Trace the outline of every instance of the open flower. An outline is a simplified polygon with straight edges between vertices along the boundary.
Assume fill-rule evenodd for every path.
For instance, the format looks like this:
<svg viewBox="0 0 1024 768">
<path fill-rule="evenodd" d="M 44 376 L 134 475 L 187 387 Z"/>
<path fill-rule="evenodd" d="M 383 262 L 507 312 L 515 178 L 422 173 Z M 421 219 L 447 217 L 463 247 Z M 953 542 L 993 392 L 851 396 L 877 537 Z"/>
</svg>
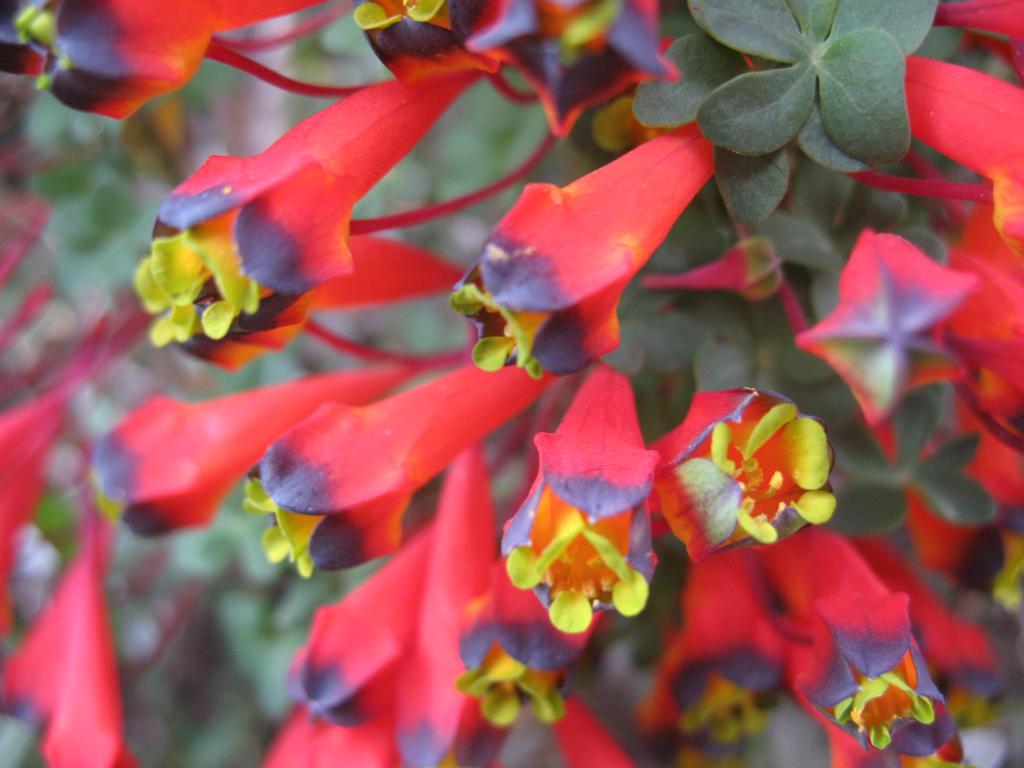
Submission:
<svg viewBox="0 0 1024 768">
<path fill-rule="evenodd" d="M 6 17 L 15 12 L 14 24 L 22 42 L 31 44 L 40 57 L 45 57 L 45 70 L 41 82 L 68 106 L 117 118 L 127 117 L 152 98 L 180 88 L 197 72 L 214 33 L 241 27 L 311 6 L 315 0 L 222 0 L 216 3 L 196 3 L 186 0 L 60 0 L 44 3 L 4 3 L 0 11 Z M 34 74 L 33 67 L 20 69 L 3 67 L 7 71 Z"/>
<path fill-rule="evenodd" d="M 124 742 L 122 731 L 122 708 L 113 641 L 103 587 L 109 531 L 101 520 L 90 516 L 82 541 L 82 549 L 63 577 L 50 604 L 35 622 L 17 650 L 5 660 L 2 686 L 4 710 L 46 724 L 42 750 L 50 766 L 58 768 L 130 768 L 136 764 Z"/>
<path fill-rule="evenodd" d="M 670 228 L 713 172 L 710 147 L 693 125 L 652 140 L 565 187 L 542 184 L 529 185 L 486 242 L 482 254 L 450 301 L 454 309 L 470 318 L 480 334 L 473 358 L 487 371 L 513 363 L 537 376 L 543 370 L 558 374 L 574 372 L 619 345 L 617 307 L 623 289 L 667 235 Z"/>
<path fill-rule="evenodd" d="M 510 579 L 518 588 L 533 589 L 548 608 L 553 625 L 566 632 L 582 632 L 590 626 L 594 610 L 614 606 L 620 613 L 633 617 L 645 607 L 656 558 L 651 548 L 649 514 L 644 506 L 651 489 L 658 453 L 644 449 L 629 379 L 601 365 L 587 378 L 555 433 L 539 433 L 534 440 L 539 452 L 539 473 L 529 496 L 506 526 L 502 546 Z"/>
<path fill-rule="evenodd" d="M 472 75 L 438 77 L 413 88 L 394 81 L 365 89 L 300 123 L 265 151 L 249 158 L 213 157 L 161 203 L 151 254 L 139 265 L 134 286 L 148 312 L 160 315 L 151 329 L 151 340 L 158 345 L 187 341 L 198 335 L 221 340 L 233 329 L 251 333 L 289 324 L 279 317 L 302 294 L 353 271 L 353 258 L 347 241 L 353 205 L 411 149 L 472 80 Z"/>
<path fill-rule="evenodd" d="M 273 443 L 261 461 L 259 482 L 249 485 L 250 506 L 288 521 L 295 535 L 283 531 L 292 541 L 291 547 L 306 548 L 317 567 L 327 569 L 345 568 L 394 551 L 401 541 L 401 517 L 414 491 L 441 472 L 454 457 L 529 406 L 550 382 L 537 382 L 513 368 L 494 377 L 467 366 L 364 408 L 328 404 Z"/>
<path fill-rule="evenodd" d="M 680 745 L 683 750 L 714 755 L 738 755 L 744 747 L 747 739 L 760 731 L 766 723 L 765 709 L 772 701 L 772 692 L 782 684 L 786 649 L 784 639 L 775 628 L 756 569 L 747 552 L 737 550 L 719 555 L 697 564 L 690 570 L 682 598 L 683 630 L 668 640 L 657 670 L 654 689 L 641 707 L 641 717 L 647 729 Z"/>
<path fill-rule="evenodd" d="M 906 80 L 907 103 L 913 135 L 936 150 L 992 181 L 994 189 L 994 221 L 1004 241 L 1024 259 L 1024 135 L 1019 129 L 1024 116 L 1024 89 L 977 71 L 944 62 L 914 57 L 908 57 Z"/>
<path fill-rule="evenodd" d="M 443 71 L 471 68 L 492 72 L 497 70 L 500 62 L 490 57 L 471 52 L 464 45 L 476 26 L 492 12 L 488 0 L 360 0 L 354 11 L 355 22 L 364 30 L 372 48 L 380 59 L 398 78 L 408 82 Z"/>
<path fill-rule="evenodd" d="M 932 679 L 912 631 L 907 594 L 890 591 L 850 543 L 840 536 L 820 528 L 758 553 L 791 619 L 809 634 L 813 644 L 795 648 L 789 675 L 791 684 L 825 717 L 857 739 L 863 747 L 871 746 L 913 756 L 929 756 L 949 741 L 955 732 L 941 694 Z"/>
<path fill-rule="evenodd" d="M 371 236 L 352 236 L 349 241 L 353 272 L 326 281 L 306 293 L 295 295 L 272 295 L 261 300 L 259 311 L 252 315 L 242 314 L 231 319 L 226 329 L 207 328 L 185 341 L 182 347 L 191 354 L 231 370 L 239 368 L 261 354 L 282 348 L 304 329 L 310 313 L 321 311 L 359 309 L 446 292 L 457 282 L 461 274 L 455 267 L 427 250 L 394 240 Z M 156 342 L 165 343 L 165 321 L 159 320 L 153 327 Z M 159 312 L 167 311 L 161 299 L 150 305 Z M 147 273 L 140 269 L 143 281 Z"/>
<path fill-rule="evenodd" d="M 496 13 L 477 29 L 469 39 L 468 47 L 516 66 L 539 94 L 553 131 L 558 135 L 566 134 L 584 109 L 607 101 L 638 82 L 671 74 L 671 67 L 660 55 L 658 32 L 658 4 L 652 0 L 627 0 L 612 3 L 605 0 L 584 0 L 580 2 L 548 2 L 541 0 L 504 0 Z"/>
<path fill-rule="evenodd" d="M 938 346 L 934 329 L 964 301 L 977 283 L 973 276 L 940 266 L 907 241 L 898 237 L 865 230 L 858 240 L 839 280 L 839 303 L 832 313 L 796 338 L 798 346 L 826 360 L 848 384 L 870 423 L 876 423 L 888 416 L 908 388 L 956 376 L 959 370 L 955 361 Z"/>
<path fill-rule="evenodd" d="M 955 614 L 910 566 L 902 553 L 880 539 L 861 539 L 856 542 L 858 551 L 863 555 L 873 570 L 890 589 L 906 593 L 909 598 L 909 613 L 926 659 L 944 691 L 953 717 L 965 719 L 964 725 L 980 725 L 984 723 L 970 721 L 975 713 L 984 710 L 986 702 L 998 691 L 999 685 L 995 652 L 984 628 Z"/>
<path fill-rule="evenodd" d="M 382 368 L 319 375 L 188 405 L 161 395 L 143 404 L 96 444 L 93 459 L 96 484 L 109 505 L 119 513 L 123 522 L 138 533 L 155 533 L 208 523 L 230 491 L 261 456 L 271 442 L 327 402 L 367 403 L 379 397 L 410 375 L 406 369 Z"/>
<path fill-rule="evenodd" d="M 593 628 L 571 634 L 560 631 L 549 620 L 546 612 L 536 599 L 511 583 L 501 563 L 492 568 L 490 590 L 467 606 L 464 627 L 460 642 L 460 653 L 466 670 L 456 683 L 461 691 L 480 700 L 481 712 L 488 721 L 497 727 L 507 727 L 514 723 L 524 705 L 530 707 L 535 717 L 544 722 L 556 722 L 565 715 L 565 697 L 568 692 L 570 669 L 588 643 Z"/>
<path fill-rule="evenodd" d="M 835 499 L 828 485 L 833 456 L 822 424 L 815 419 L 801 415 L 794 404 L 781 396 L 749 389 L 696 394 L 683 423 L 653 445 L 661 455 L 653 499 L 674 533 L 684 542 L 692 559 L 699 561 L 721 548 L 741 543 L 770 544 L 793 533 L 807 523 L 820 524 L 829 520 L 835 508 Z"/>
</svg>

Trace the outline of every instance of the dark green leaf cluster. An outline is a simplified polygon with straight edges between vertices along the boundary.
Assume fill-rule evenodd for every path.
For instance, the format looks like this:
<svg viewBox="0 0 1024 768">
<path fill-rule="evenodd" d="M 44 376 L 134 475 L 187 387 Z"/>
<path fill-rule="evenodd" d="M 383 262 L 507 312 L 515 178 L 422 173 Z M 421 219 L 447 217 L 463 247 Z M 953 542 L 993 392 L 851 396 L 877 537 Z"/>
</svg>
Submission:
<svg viewBox="0 0 1024 768">
<path fill-rule="evenodd" d="M 637 120 L 650 127 L 673 127 L 697 120 L 704 135 L 715 144 L 718 186 L 732 215 L 742 222 L 755 222 L 772 212 L 786 193 L 790 173 L 784 147 L 794 141 L 809 158 L 834 171 L 854 172 L 900 160 L 909 148 L 910 134 L 904 90 L 905 58 L 922 43 L 935 15 L 936 0 L 688 0 L 691 13 L 700 29 L 677 40 L 667 52 L 682 74 L 677 83 L 649 83 L 639 87 L 634 107 Z"/>
<path fill-rule="evenodd" d="M 894 446 L 891 457 L 886 454 L 867 430 L 860 428 L 850 429 L 836 442 L 838 467 L 849 477 L 840 495 L 839 510 L 859 510 L 857 517 L 838 515 L 833 522 L 840 528 L 855 534 L 875 533 L 894 529 L 902 523 L 907 509 L 907 491 L 916 494 L 929 509 L 948 521 L 960 525 L 979 525 L 992 519 L 996 511 L 994 501 L 977 482 L 964 473 L 964 467 L 973 459 L 978 437 L 974 435 L 955 438 L 946 442 L 938 439 L 940 414 L 947 410 L 941 401 L 942 389 L 932 387 L 916 391 L 907 396 L 894 414 L 892 422 Z"/>
</svg>

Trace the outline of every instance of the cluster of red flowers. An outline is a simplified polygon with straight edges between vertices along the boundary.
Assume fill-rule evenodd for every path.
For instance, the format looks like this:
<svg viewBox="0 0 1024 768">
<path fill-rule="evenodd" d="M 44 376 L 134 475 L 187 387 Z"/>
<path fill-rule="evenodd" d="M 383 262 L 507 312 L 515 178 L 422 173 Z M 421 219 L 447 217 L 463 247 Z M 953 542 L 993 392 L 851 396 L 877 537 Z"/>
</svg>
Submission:
<svg viewBox="0 0 1024 768">
<path fill-rule="evenodd" d="M 142 536 L 209 524 L 234 489 L 244 483 L 244 509 L 266 520 L 262 543 L 271 562 L 289 561 L 304 578 L 387 556 L 387 562 L 336 604 L 321 606 L 287 677 L 295 704 L 263 766 L 492 766 L 522 710 L 551 725 L 566 765 L 621 767 L 635 764 L 574 693 L 574 678 L 613 626 L 627 631 L 658 588 L 657 540 L 680 541 L 691 561 L 680 596 L 682 628 L 667 630 L 649 693 L 637 709 L 637 731 L 666 765 L 732 765 L 786 695 L 825 726 L 835 767 L 959 766 L 966 759 L 957 728 L 972 726 L 1004 677 L 986 630 L 949 608 L 931 570 L 961 584 L 973 568 L 1009 609 L 1020 611 L 1024 542 L 1024 88 L 970 68 L 914 56 L 905 58 L 906 103 L 913 138 L 986 179 L 980 185 L 858 172 L 853 177 L 905 193 L 974 200 L 950 238 L 949 263 L 941 264 L 902 236 L 862 229 L 838 279 L 838 299 L 812 326 L 779 254 L 742 226 L 721 258 L 682 274 L 646 276 L 644 286 L 658 291 L 730 291 L 750 301 L 780 300 L 792 324 L 791 343 L 825 361 L 846 382 L 887 461 L 924 454 L 921 471 L 893 490 L 909 498 L 908 541 L 846 536 L 829 528 L 843 482 L 828 426 L 784 395 L 752 387 L 696 392 L 655 441 L 644 440 L 630 378 L 600 359 L 620 346 L 619 304 L 624 293 L 716 171 L 717 151 L 694 122 L 672 128 L 644 128 L 617 104 L 643 81 L 696 79 L 665 58 L 655 0 L 366 0 L 352 16 L 395 79 L 353 90 L 252 157 L 212 157 L 162 201 L 149 254 L 137 267 L 134 290 L 150 319 L 149 338 L 233 371 L 307 333 L 324 334 L 313 313 L 394 302 L 450 291 L 451 309 L 467 318 L 476 336 L 467 350 L 431 358 L 380 355 L 378 365 L 313 375 L 196 404 L 156 396 L 95 442 L 79 553 L 47 607 L 3 662 L 2 705 L 44 723 L 45 758 L 56 768 L 134 765 L 122 735 L 122 710 L 103 583 L 114 521 Z M 517 103 L 540 99 L 553 137 L 564 138 L 587 110 L 605 105 L 594 129 L 616 139 L 619 156 L 563 186 L 528 183 L 465 272 L 421 247 L 373 234 L 456 210 L 479 197 L 377 220 L 353 219 L 353 209 L 466 91 L 483 80 Z M 121 118 L 189 81 L 205 56 L 263 73 L 222 33 L 317 4 L 308 0 L 59 0 L 44 3 L 0 1 L 0 69 L 31 76 L 68 106 Z M 124 349 L 141 325 L 134 318 L 118 327 L 103 319 L 85 333 L 67 362 L 20 379 L 36 397 L 1 392 L 0 578 L 12 572 L 17 531 L 32 518 L 71 397 L 83 380 Z M 935 382 L 953 383 L 957 433 L 978 435 L 978 451 L 959 460 L 976 482 L 957 503 L 999 508 L 986 525 L 957 527 L 931 493 L 948 472 L 925 435 L 913 446 L 893 426 L 910 390 Z M 1023 69 L 1024 6 L 997 0 L 941 4 L 935 23 L 988 30 L 985 44 Z M 498 537 L 491 479 L 512 458 L 532 468 Z M 435 516 L 415 525 L 404 516 L 416 492 L 444 475 Z M 23 254 L 30 205 L 0 258 L 0 278 Z M 1 350 L 46 297 L 30 295 L 0 331 Z"/>
</svg>

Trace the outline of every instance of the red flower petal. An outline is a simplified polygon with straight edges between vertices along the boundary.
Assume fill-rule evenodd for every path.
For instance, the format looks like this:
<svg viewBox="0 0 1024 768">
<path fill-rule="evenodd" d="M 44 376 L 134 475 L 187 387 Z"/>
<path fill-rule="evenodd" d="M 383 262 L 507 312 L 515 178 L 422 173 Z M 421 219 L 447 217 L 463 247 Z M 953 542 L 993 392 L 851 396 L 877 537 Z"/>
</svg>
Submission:
<svg viewBox="0 0 1024 768">
<path fill-rule="evenodd" d="M 94 465 L 100 490 L 113 501 L 125 505 L 124 521 L 139 532 L 153 533 L 208 523 L 229 491 L 260 458 L 271 442 L 327 402 L 368 403 L 383 394 L 409 376 L 409 371 L 390 367 L 320 375 L 189 405 L 160 396 L 144 404 L 96 444 Z"/>
<path fill-rule="evenodd" d="M 25 712 L 46 722 L 46 729 L 42 747 L 49 764 L 55 768 L 129 768 L 136 764 L 122 739 L 122 710 L 115 655 L 103 587 L 107 530 L 100 528 L 104 524 L 95 518 L 89 525 L 83 540 L 83 549 L 64 576 L 50 605 L 32 627 L 19 649 L 4 663 L 4 699 L 6 708 Z"/>
<path fill-rule="evenodd" d="M 887 416 L 907 389 L 918 384 L 950 378 L 957 372 L 956 366 L 931 339 L 934 327 L 963 302 L 978 282 L 973 276 L 940 266 L 902 238 L 865 230 L 858 240 L 840 278 L 838 306 L 831 314 L 797 337 L 798 346 L 825 359 L 849 385 L 869 421 L 878 422 Z"/>
</svg>

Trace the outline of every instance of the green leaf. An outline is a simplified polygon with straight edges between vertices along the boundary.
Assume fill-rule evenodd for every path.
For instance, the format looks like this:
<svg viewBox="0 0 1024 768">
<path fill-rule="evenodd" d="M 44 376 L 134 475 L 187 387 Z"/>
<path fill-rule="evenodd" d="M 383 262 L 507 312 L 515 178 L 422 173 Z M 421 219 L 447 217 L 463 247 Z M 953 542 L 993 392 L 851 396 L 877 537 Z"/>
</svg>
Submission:
<svg viewBox="0 0 1024 768">
<path fill-rule="evenodd" d="M 633 105 L 634 113 L 638 121 L 645 125 L 655 127 L 673 127 L 693 121 L 704 98 L 716 88 L 747 69 L 745 62 L 739 54 L 720 45 L 707 35 L 696 33 L 677 39 L 667 50 L 666 57 L 679 67 L 680 79 L 674 83 L 658 81 L 639 85 Z"/>
<path fill-rule="evenodd" d="M 688 0 L 689 7 L 695 21 L 710 35 L 728 47 L 769 60 L 790 63 L 806 56 L 807 45 L 791 12 L 784 0 Z"/>
<path fill-rule="evenodd" d="M 812 225 L 787 213 L 779 211 L 757 226 L 757 233 L 766 236 L 773 244 L 777 253 L 785 262 L 799 265 L 815 271 L 830 272 L 838 272 L 846 262 L 836 251 L 830 239 Z"/>
<path fill-rule="evenodd" d="M 835 145 L 825 130 L 820 106 L 816 101 L 809 117 L 798 135 L 798 143 L 803 152 L 810 158 L 821 165 L 832 170 L 847 173 L 862 171 L 868 169 L 869 165 L 847 155 Z"/>
<path fill-rule="evenodd" d="M 891 484 L 856 481 L 840 490 L 836 511 L 828 525 L 848 535 L 878 534 L 888 532 L 898 528 L 905 518 L 907 507 L 906 495 L 900 487 Z"/>
<path fill-rule="evenodd" d="M 931 510 L 953 524 L 976 525 L 992 520 L 997 511 L 995 502 L 979 483 L 964 475 L 962 469 L 973 457 L 977 447 L 978 437 L 971 435 L 950 441 L 911 471 L 910 483 L 921 495 Z"/>
<path fill-rule="evenodd" d="M 877 29 L 861 29 L 831 40 L 816 64 L 820 80 L 820 100 L 825 130 L 837 147 L 851 157 L 875 165 L 895 162 L 904 156 L 909 148 L 910 133 L 904 88 L 905 60 L 899 45 L 889 34 Z"/>
<path fill-rule="evenodd" d="M 787 0 L 787 4 L 799 23 L 804 36 L 819 41 L 824 40 L 830 32 L 837 9 L 840 0 Z"/>
<path fill-rule="evenodd" d="M 968 435 L 948 441 L 937 450 L 925 461 L 920 465 L 919 469 L 937 474 L 948 473 L 957 473 L 968 463 L 972 460 L 976 451 L 979 439 L 976 435 Z"/>
<path fill-rule="evenodd" d="M 832 444 L 835 448 L 838 466 L 846 473 L 859 479 L 869 477 L 874 479 L 891 477 L 892 469 L 886 456 L 874 435 L 866 426 L 858 423 L 833 436 Z"/>
<path fill-rule="evenodd" d="M 742 156 L 716 146 L 714 153 L 716 181 L 725 203 L 732 216 L 741 223 L 751 224 L 765 218 L 775 210 L 786 194 L 789 180 L 789 168 L 784 149 L 767 155 L 751 157 Z"/>
<path fill-rule="evenodd" d="M 813 105 L 815 80 L 813 70 L 807 64 L 802 63 L 793 66 L 744 74 L 719 87 L 706 98 L 698 113 L 701 130 L 707 138 L 716 144 L 737 153 L 747 155 L 764 155 L 778 150 L 795 136 L 806 121 Z"/>
<path fill-rule="evenodd" d="M 749 385 L 756 372 L 756 362 L 751 348 L 743 349 L 718 340 L 709 340 L 698 349 L 694 362 L 698 389 L 706 391 L 714 391 Z"/>
<path fill-rule="evenodd" d="M 904 54 L 910 55 L 922 44 L 932 25 L 939 0 L 903 0 L 899 2 L 892 0 L 843 0 L 833 21 L 832 34 L 834 38 L 856 30 L 873 29 L 884 30 L 894 38 Z"/>
<path fill-rule="evenodd" d="M 927 506 L 939 516 L 954 524 L 969 525 L 978 525 L 989 521 L 995 516 L 997 509 L 994 501 L 981 485 L 972 479 L 959 474 L 944 473 L 939 474 L 930 472 L 924 474 L 916 473 L 913 485 L 922 496 Z"/>
<path fill-rule="evenodd" d="M 933 433 L 939 421 L 941 391 L 935 387 L 930 387 L 913 390 L 905 396 L 893 415 L 892 420 L 898 451 L 897 460 L 900 465 L 905 466 L 915 462 Z"/>
</svg>

